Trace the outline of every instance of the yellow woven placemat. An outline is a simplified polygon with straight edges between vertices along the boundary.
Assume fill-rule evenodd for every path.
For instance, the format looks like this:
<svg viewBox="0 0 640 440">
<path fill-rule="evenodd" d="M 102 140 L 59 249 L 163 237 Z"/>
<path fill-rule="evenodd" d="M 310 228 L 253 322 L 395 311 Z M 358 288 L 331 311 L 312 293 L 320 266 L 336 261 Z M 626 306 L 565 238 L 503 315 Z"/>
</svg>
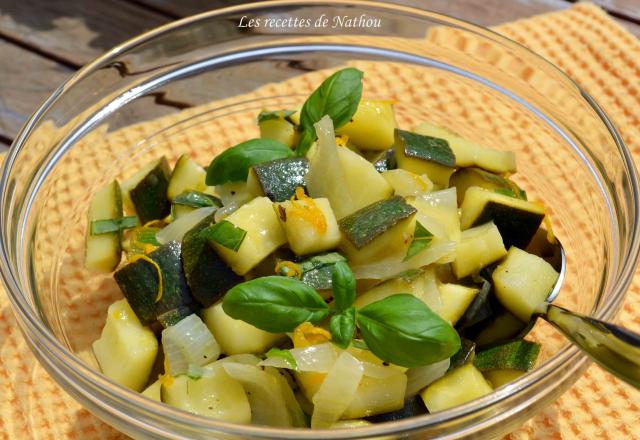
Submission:
<svg viewBox="0 0 640 440">
<path fill-rule="evenodd" d="M 621 28 L 596 7 L 580 3 L 569 10 L 540 16 L 500 26 L 496 29 L 544 56 L 564 70 L 594 96 L 613 119 L 636 158 L 640 157 L 640 60 L 640 42 Z M 5 296 L 0 293 L 0 439 L 112 439 L 125 437 L 83 409 L 55 384 L 33 357 L 20 334 Z M 585 438 L 604 438 L 619 439 L 640 438 L 640 393 L 593 366 L 574 386 L 557 401 L 510 435 L 513 439 Z M 619 321 L 633 330 L 640 331 L 640 318 L 633 313 L 640 305 L 640 273 L 631 288 Z M 162 125 L 152 122 L 114 133 L 107 142 L 126 142 Z M 221 128 L 214 125 L 202 129 L 209 132 L 201 139 L 184 139 L 186 147 L 194 152 L 211 136 L 219 136 Z M 80 312 L 71 308 L 69 321 L 85 318 Z M 311 74 L 304 88 L 308 89 L 320 79 Z M 245 137 L 240 124 L 237 128 L 238 141 Z M 109 295 L 106 291 L 101 301 L 108 305 Z"/>
</svg>

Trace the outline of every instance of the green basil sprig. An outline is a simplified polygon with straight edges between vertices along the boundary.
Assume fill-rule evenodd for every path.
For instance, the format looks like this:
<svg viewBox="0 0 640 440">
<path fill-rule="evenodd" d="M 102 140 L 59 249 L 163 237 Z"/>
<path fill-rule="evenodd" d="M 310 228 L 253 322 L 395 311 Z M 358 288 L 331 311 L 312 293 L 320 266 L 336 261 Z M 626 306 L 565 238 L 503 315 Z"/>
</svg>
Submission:
<svg viewBox="0 0 640 440">
<path fill-rule="evenodd" d="M 175 205 L 179 205 L 191 207 L 198 209 L 199 208 L 216 206 L 221 208 L 222 204 L 220 199 L 212 195 L 197 191 L 186 191 L 177 196 L 172 202 Z"/>
<path fill-rule="evenodd" d="M 242 320 L 262 330 L 276 333 L 293 331 L 297 326 L 305 322 L 317 323 L 325 319 L 329 313 L 329 307 L 321 296 L 312 288 L 297 279 L 278 276 L 267 276 L 258 278 L 236 285 L 228 291 L 223 300 L 223 311 L 233 318 Z"/>
<path fill-rule="evenodd" d="M 356 308 L 352 306 L 332 316 L 329 325 L 329 329 L 332 336 L 332 342 L 339 347 L 345 349 L 351 344 L 356 328 Z"/>
<path fill-rule="evenodd" d="M 413 368 L 433 363 L 451 357 L 460 349 L 460 339 L 458 334 L 450 324 L 428 308 L 424 302 L 409 294 L 396 294 L 370 304 L 360 309 L 357 315 L 357 320 L 361 334 L 368 347 L 375 355 L 384 360 L 404 367 Z"/>
<path fill-rule="evenodd" d="M 236 226 L 232 223 L 226 220 L 223 220 L 219 222 L 207 227 L 200 232 L 200 235 L 208 240 L 219 244 L 233 251 L 238 251 L 247 233 L 245 230 Z"/>
<path fill-rule="evenodd" d="M 294 155 L 293 151 L 287 146 L 275 140 L 257 138 L 239 144 L 226 150 L 213 159 L 207 170 L 206 179 L 206 185 L 217 185 L 229 182 L 242 181 L 246 181 L 248 176 L 249 169 L 253 166 L 264 162 L 291 157 Z"/>
<path fill-rule="evenodd" d="M 356 111 L 362 95 L 362 82 L 363 72 L 354 68 L 345 68 L 331 75 L 308 97 L 302 108 L 300 118 L 300 125 L 302 133 L 296 152 L 300 157 L 305 155 L 316 138 L 314 125 L 325 115 L 330 116 L 336 129 L 344 125 L 351 120 Z"/>
<path fill-rule="evenodd" d="M 297 364 L 296 360 L 289 350 L 278 349 L 274 347 L 269 350 L 265 353 L 266 358 L 282 358 L 287 365 L 292 369 L 297 370 Z"/>
<path fill-rule="evenodd" d="M 355 300 L 356 294 L 356 280 L 348 264 L 344 261 L 338 261 L 333 265 L 332 282 L 333 295 L 336 311 L 341 312 L 352 306 Z"/>
<path fill-rule="evenodd" d="M 91 222 L 90 229 L 90 235 L 98 235 L 116 232 L 126 229 L 135 228 L 139 223 L 137 216 L 128 216 L 124 217 L 111 219 L 95 220 Z"/>
<path fill-rule="evenodd" d="M 413 238 L 407 250 L 407 252 L 403 260 L 406 261 L 419 253 L 425 249 L 430 245 L 433 238 L 433 234 L 424 227 L 420 222 L 416 221 Z"/>
</svg>

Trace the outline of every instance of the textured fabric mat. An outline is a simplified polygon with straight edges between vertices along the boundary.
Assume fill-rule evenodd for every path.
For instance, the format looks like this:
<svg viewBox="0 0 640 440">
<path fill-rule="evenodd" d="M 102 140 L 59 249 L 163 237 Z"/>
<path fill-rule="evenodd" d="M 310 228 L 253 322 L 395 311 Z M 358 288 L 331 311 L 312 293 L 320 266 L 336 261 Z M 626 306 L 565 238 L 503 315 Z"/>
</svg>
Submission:
<svg viewBox="0 0 640 440">
<path fill-rule="evenodd" d="M 567 11 L 552 13 L 499 26 L 496 30 L 532 49 L 560 67 L 588 91 L 604 108 L 618 128 L 637 161 L 640 155 L 640 42 L 607 17 L 600 9 L 588 4 L 579 4 Z M 103 423 L 81 407 L 53 382 L 31 354 L 21 335 L 4 294 L 0 294 L 0 439 L 116 439 L 124 436 Z M 568 392 L 510 435 L 514 439 L 551 439 L 555 438 L 620 439 L 640 438 L 640 393 L 593 365 Z M 640 331 L 640 316 L 633 311 L 640 310 L 640 274 L 637 274 L 618 321 L 635 331 Z M 149 133 L 161 126 L 155 121 L 111 133 L 104 142 L 123 143 Z M 182 139 L 186 151 L 195 151 L 211 137 L 220 136 L 221 128 L 213 125 L 202 127 L 202 136 Z M 69 325 L 84 319 L 82 304 L 69 303 Z M 68 277 L 71 281 L 62 289 L 71 292 L 83 281 L 82 274 L 75 273 Z M 115 295 L 112 284 L 99 299 L 103 311 Z M 319 73 L 307 76 L 307 83 L 303 89 L 310 89 L 322 79 Z M 243 123 L 235 128 L 237 142 L 251 135 L 243 131 Z M 97 334 L 86 334 L 86 340 L 74 343 L 85 345 L 95 338 Z M 206 157 L 196 157 L 201 163 L 206 162 Z M 81 238 L 75 245 L 81 246 Z M 267 91 L 264 96 L 274 94 Z"/>
</svg>

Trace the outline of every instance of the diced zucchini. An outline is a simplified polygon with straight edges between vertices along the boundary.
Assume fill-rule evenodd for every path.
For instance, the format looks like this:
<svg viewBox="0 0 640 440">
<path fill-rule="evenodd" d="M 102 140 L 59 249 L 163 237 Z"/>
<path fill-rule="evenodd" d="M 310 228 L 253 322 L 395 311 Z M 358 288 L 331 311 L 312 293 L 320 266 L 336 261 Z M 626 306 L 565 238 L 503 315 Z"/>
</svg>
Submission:
<svg viewBox="0 0 640 440">
<path fill-rule="evenodd" d="M 163 313 L 157 316 L 157 321 L 161 324 L 163 328 L 167 328 L 176 324 L 185 318 L 193 313 L 194 309 L 190 306 L 180 306 L 176 308 Z"/>
<path fill-rule="evenodd" d="M 520 340 L 511 341 L 485 349 L 477 353 L 474 362 L 474 366 L 481 371 L 490 370 L 496 370 L 513 369 L 523 371 L 529 371 L 534 367 L 540 351 L 540 345 L 536 343 L 520 339 Z"/>
<path fill-rule="evenodd" d="M 156 401 L 161 402 L 161 387 L 162 385 L 160 380 L 156 380 L 153 384 L 149 385 L 141 394 L 151 399 Z"/>
<path fill-rule="evenodd" d="M 192 295 L 198 303 L 204 307 L 209 307 L 219 299 L 233 286 L 243 281 L 243 278 L 238 275 L 225 263 L 214 249 L 209 245 L 208 240 L 199 233 L 206 228 L 214 223 L 214 213 L 200 222 L 191 230 L 185 234 L 182 245 L 182 261 L 184 273 Z"/>
<path fill-rule="evenodd" d="M 450 358 L 450 363 L 448 371 L 458 368 L 468 363 L 472 362 L 475 357 L 476 344 L 472 341 L 463 337 L 461 339 L 461 347 L 459 351 Z"/>
<path fill-rule="evenodd" d="M 551 292 L 558 278 L 559 274 L 549 263 L 537 256 L 526 252 L 516 247 L 511 247 L 504 261 L 497 266 L 492 275 L 496 295 L 499 301 L 512 313 L 524 322 L 528 322 L 537 307 L 543 303 Z"/>
<path fill-rule="evenodd" d="M 302 259 L 297 259 L 293 261 L 296 267 L 301 273 L 300 280 L 317 290 L 324 290 L 331 289 L 332 285 L 332 274 L 335 263 L 339 261 L 346 261 L 346 258 L 337 252 L 330 252 L 311 256 Z M 292 268 L 281 262 L 277 273 L 286 276 L 292 276 L 289 272 Z M 272 274 L 271 270 L 268 274 Z M 271 269 L 274 269 L 272 264 Z"/>
<path fill-rule="evenodd" d="M 449 179 L 455 170 L 456 162 L 456 158 L 446 140 L 441 139 L 409 132 L 403 130 L 395 129 L 395 155 L 398 167 L 420 175 L 425 173 L 432 182 L 444 188 L 449 187 Z"/>
<path fill-rule="evenodd" d="M 441 302 L 440 293 L 438 289 L 433 269 L 427 269 L 423 271 L 417 271 L 413 274 L 409 274 L 389 280 L 370 289 L 357 297 L 355 303 L 356 308 L 361 308 L 369 304 L 399 293 L 409 293 L 421 300 L 437 313 L 439 313 L 442 306 Z"/>
<path fill-rule="evenodd" d="M 371 163 L 356 153 L 346 148 L 338 148 L 338 155 L 341 166 L 345 173 L 347 187 L 340 190 L 345 191 L 349 192 L 352 204 L 347 214 L 350 214 L 360 209 L 373 203 L 390 197 L 393 193 L 393 188 L 389 184 L 385 178 L 381 176 Z M 334 202 L 330 199 L 332 206 Z"/>
<path fill-rule="evenodd" d="M 299 200 L 290 200 L 282 202 L 276 204 L 279 220 L 285 232 L 291 250 L 298 255 L 305 255 L 334 249 L 340 241 L 341 236 L 337 221 L 327 198 L 314 199 L 306 197 Z"/>
<path fill-rule="evenodd" d="M 355 264 L 374 261 L 399 253 L 405 253 L 414 233 L 416 209 L 408 204 L 402 197 L 396 196 L 388 199 L 374 203 L 340 220 L 339 224 L 343 237 L 339 247 L 348 258 L 351 263 Z"/>
<path fill-rule="evenodd" d="M 200 379 L 192 379 L 185 375 L 162 379 L 162 394 L 163 402 L 180 409 L 196 414 L 228 422 L 246 424 L 251 422 L 251 408 L 243 387 L 239 382 L 230 377 L 217 362 L 205 368 L 205 373 Z"/>
<path fill-rule="evenodd" d="M 456 277 L 460 279 L 477 272 L 486 266 L 503 258 L 507 253 L 499 231 L 493 221 L 485 224 L 468 229 L 462 232 L 460 241 L 457 246 L 456 257 L 452 264 L 452 268 Z"/>
<path fill-rule="evenodd" d="M 377 153 L 371 157 L 367 157 L 368 160 L 373 163 L 374 167 L 377 171 L 381 173 L 385 171 L 396 169 L 395 153 L 394 148 L 390 148 L 385 151 Z"/>
<path fill-rule="evenodd" d="M 504 310 L 499 313 L 494 315 L 480 331 L 473 338 L 479 347 L 483 347 L 512 339 L 517 336 L 522 334 L 527 325 L 510 312 Z"/>
<path fill-rule="evenodd" d="M 121 186 L 125 202 L 133 209 L 139 218 L 141 223 L 145 224 L 153 220 L 165 218 L 170 212 L 170 202 L 167 196 L 169 181 L 171 172 L 166 158 L 163 157 L 148 164 L 131 177 L 122 182 Z"/>
<path fill-rule="evenodd" d="M 395 195 L 404 196 L 416 196 L 430 192 L 433 188 L 433 184 L 426 175 L 419 175 L 403 169 L 396 169 L 382 172 L 382 175 L 393 188 Z"/>
<path fill-rule="evenodd" d="M 450 185 L 455 187 L 457 191 L 458 203 L 460 206 L 464 199 L 467 189 L 471 187 L 481 187 L 490 191 L 511 195 L 522 200 L 526 200 L 526 193 L 507 177 L 502 176 L 477 168 L 462 168 L 457 171 L 451 176 Z"/>
<path fill-rule="evenodd" d="M 224 354 L 229 355 L 248 353 L 263 353 L 283 339 L 284 334 L 271 333 L 261 330 L 243 321 L 234 319 L 228 316 L 222 308 L 221 302 L 203 310 L 201 314 L 205 323 L 214 336 Z"/>
<path fill-rule="evenodd" d="M 103 374 L 117 383 L 137 391 L 141 391 L 147 383 L 158 352 L 158 342 L 153 332 L 148 328 L 142 325 L 125 299 L 111 303 L 107 313 L 107 319 L 100 338 L 93 343 L 93 351 Z"/>
<path fill-rule="evenodd" d="M 355 395 L 353 399 L 342 416 L 343 419 L 348 419 L 364 417 L 391 412 L 403 408 L 407 381 L 407 375 L 400 373 L 384 378 L 376 378 L 364 376 L 360 382 Z"/>
<path fill-rule="evenodd" d="M 265 195 L 275 202 L 279 202 L 288 200 L 295 195 L 296 188 L 301 187 L 306 189 L 305 177 L 309 167 L 309 163 L 307 159 L 303 157 L 290 158 L 280 159 L 255 165 L 250 170 L 246 185 L 253 187 L 255 184 L 259 190 L 259 195 Z"/>
<path fill-rule="evenodd" d="M 424 402 L 430 413 L 444 410 L 470 401 L 490 393 L 494 390 L 483 376 L 481 372 L 470 363 L 449 372 L 446 375 L 430 385 L 420 394 Z"/>
<path fill-rule="evenodd" d="M 374 415 L 367 419 L 375 423 L 380 423 L 394 421 L 421 415 L 426 414 L 427 410 L 421 397 L 416 395 L 405 400 L 403 408 L 395 411 Z"/>
<path fill-rule="evenodd" d="M 357 145 L 360 149 L 367 150 L 385 150 L 391 147 L 394 142 L 394 130 L 397 126 L 393 109 L 393 102 L 388 100 L 366 100 L 362 99 L 359 104 L 356 112 L 349 123 L 336 130 L 337 134 L 347 135 L 351 141 Z"/>
<path fill-rule="evenodd" d="M 466 192 L 464 200 L 461 206 L 461 226 L 463 230 L 478 225 L 493 221 L 500 232 L 506 247 L 516 246 L 522 248 L 526 247 L 538 229 L 545 216 L 545 210 L 541 205 L 484 189 L 479 187 L 470 187 Z"/>
<path fill-rule="evenodd" d="M 465 286 L 457 284 L 451 284 L 441 284 L 439 287 L 442 302 L 442 306 L 438 313 L 443 319 L 447 320 L 453 325 L 455 325 L 479 293 L 480 289 Z"/>
<path fill-rule="evenodd" d="M 256 197 L 260 196 L 261 191 L 257 182 L 254 179 L 250 182 L 230 182 L 215 186 L 215 193 L 222 201 L 224 207 L 228 207 L 234 205 L 238 207 L 252 200 Z"/>
<path fill-rule="evenodd" d="M 286 243 L 287 239 L 276 214 L 272 206 L 272 202 L 266 197 L 259 197 L 240 207 L 225 219 L 237 227 L 246 231 L 247 233 L 240 247 L 237 252 L 226 248 L 216 243 L 212 244 L 222 259 L 239 275 L 244 275 L 275 250 Z"/>
<path fill-rule="evenodd" d="M 182 306 L 194 309 L 193 301 L 185 277 L 182 267 L 180 243 L 173 241 L 162 246 L 150 253 L 145 258 L 128 264 L 114 273 L 114 278 L 140 321 L 145 325 L 155 322 L 159 315 Z M 160 288 L 158 268 L 162 277 L 162 291 Z M 146 258 L 152 260 L 155 264 L 151 264 Z"/>
<path fill-rule="evenodd" d="M 479 324 L 484 322 L 495 316 L 495 302 L 496 302 L 491 283 L 485 280 L 482 285 L 481 289 L 457 323 L 456 328 L 460 332 L 470 328 L 474 328 Z"/>
<path fill-rule="evenodd" d="M 298 142 L 299 134 L 295 124 L 291 118 L 293 111 L 281 110 L 283 111 L 263 111 L 258 116 L 258 123 L 260 131 L 260 137 L 264 139 L 271 139 L 279 142 L 292 148 L 296 146 Z"/>
<path fill-rule="evenodd" d="M 512 173 L 516 171 L 516 166 L 515 155 L 513 152 L 493 150 L 480 146 L 469 141 L 444 128 L 427 123 L 423 123 L 418 126 L 415 131 L 420 134 L 446 140 L 456 156 L 456 165 L 459 167 L 477 166 L 484 169 L 498 173 Z"/>
<path fill-rule="evenodd" d="M 206 172 L 202 167 L 190 159 L 189 155 L 184 154 L 179 158 L 174 168 L 169 181 L 167 192 L 168 199 L 172 201 L 179 195 L 186 191 L 202 191 L 207 188 L 205 182 Z"/>
<path fill-rule="evenodd" d="M 96 235 L 91 235 L 91 223 L 96 220 L 113 219 L 117 219 L 123 217 L 123 205 L 120 187 L 118 181 L 113 181 L 95 194 L 91 202 L 88 213 L 88 224 L 86 240 L 85 263 L 86 268 L 102 272 L 111 272 L 117 267 L 121 259 L 121 231 L 111 233 Z"/>
<path fill-rule="evenodd" d="M 482 373 L 488 381 L 493 385 L 494 389 L 498 388 L 514 381 L 526 373 L 527 372 L 519 370 L 511 369 L 506 369 L 502 370 L 489 370 Z"/>
</svg>

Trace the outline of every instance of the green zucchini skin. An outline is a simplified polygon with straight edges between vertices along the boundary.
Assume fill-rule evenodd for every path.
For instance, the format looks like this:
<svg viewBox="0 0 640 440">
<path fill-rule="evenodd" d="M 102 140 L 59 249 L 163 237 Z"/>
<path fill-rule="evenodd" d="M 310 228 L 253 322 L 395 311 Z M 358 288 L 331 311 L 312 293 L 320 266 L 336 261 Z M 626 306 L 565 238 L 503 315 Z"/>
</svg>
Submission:
<svg viewBox="0 0 640 440">
<path fill-rule="evenodd" d="M 520 339 L 520 340 L 511 341 L 485 349 L 477 353 L 473 365 L 481 371 L 500 369 L 513 369 L 523 371 L 530 371 L 534 366 L 540 351 L 540 345 L 536 343 Z"/>
<path fill-rule="evenodd" d="M 202 230 L 215 223 L 214 218 L 215 214 L 211 214 L 200 222 L 184 236 L 182 246 L 182 259 L 184 272 L 193 297 L 203 307 L 208 307 L 212 305 L 226 293 L 230 288 L 244 280 L 241 276 L 235 274 L 218 255 L 205 237 L 200 234 Z"/>
<path fill-rule="evenodd" d="M 526 194 L 517 184 L 506 177 L 483 170 L 479 168 L 471 167 L 467 168 L 462 168 L 456 171 L 450 178 L 450 185 L 456 187 L 458 206 L 462 204 L 466 191 L 469 187 L 478 186 L 492 191 L 496 191 L 506 193 L 512 193 L 514 197 L 519 198 L 523 200 L 527 200 Z"/>
<path fill-rule="evenodd" d="M 446 140 L 422 135 L 399 129 L 395 129 L 395 141 L 400 143 L 406 156 L 437 163 L 444 166 L 452 168 L 456 166 L 456 159 L 454 154 Z"/>
<path fill-rule="evenodd" d="M 339 225 L 340 229 L 351 243 L 359 250 L 402 220 L 407 218 L 417 212 L 416 208 L 410 205 L 400 196 L 395 196 L 388 199 L 379 201 L 367 206 L 340 220 Z"/>
<path fill-rule="evenodd" d="M 463 337 L 461 339 L 461 348 L 455 355 L 451 357 L 450 362 L 449 371 L 462 366 L 468 363 L 473 361 L 475 357 L 476 344 L 472 341 Z"/>
<path fill-rule="evenodd" d="M 524 323 L 514 315 L 506 310 L 503 310 L 496 313 L 491 320 L 486 323 L 483 328 L 479 329 L 474 337 L 475 342 L 479 348 L 493 345 L 519 337 L 520 338 L 524 337 L 531 328 L 527 323 Z"/>
<path fill-rule="evenodd" d="M 544 215 L 518 210 L 502 204 L 490 201 L 485 206 L 481 213 L 473 223 L 473 226 L 480 225 L 488 222 L 493 221 L 497 227 L 503 239 L 504 245 L 507 249 L 513 246 L 521 248 L 526 248 L 540 226 L 544 218 Z"/>
<path fill-rule="evenodd" d="M 295 195 L 295 191 L 298 186 L 306 189 L 305 176 L 309 168 L 309 163 L 307 159 L 303 157 L 295 157 L 293 158 L 280 159 L 255 165 L 253 169 L 265 195 L 274 202 L 279 202 L 288 200 Z"/>
<path fill-rule="evenodd" d="M 371 160 L 376 170 L 381 173 L 389 170 L 396 169 L 397 165 L 395 159 L 395 151 L 393 147 L 388 150 L 381 152 Z"/>
<path fill-rule="evenodd" d="M 499 306 L 495 297 L 491 283 L 485 280 L 483 283 L 480 291 L 474 299 L 456 325 L 456 329 L 460 332 L 464 332 L 468 329 L 471 329 L 494 316 L 496 308 Z"/>
<path fill-rule="evenodd" d="M 134 188 L 130 190 L 130 197 L 141 223 L 145 224 L 150 221 L 165 218 L 170 212 L 171 204 L 167 196 L 167 191 L 171 173 L 167 160 L 163 157 L 158 163 Z"/>
<path fill-rule="evenodd" d="M 161 314 L 157 317 L 158 322 L 161 324 L 163 328 L 167 328 L 176 324 L 183 319 L 190 315 L 194 313 L 193 307 L 189 306 L 180 306 L 176 308 L 168 311 Z"/>
<path fill-rule="evenodd" d="M 300 268 L 302 272 L 301 281 L 317 290 L 324 290 L 332 288 L 332 277 L 334 264 L 340 261 L 347 261 L 346 257 L 336 251 L 315 255 L 302 259 L 294 259 L 294 261 Z"/>
<path fill-rule="evenodd" d="M 405 404 L 404 407 L 398 410 L 390 412 L 367 417 L 366 420 L 375 423 L 389 422 L 426 414 L 429 413 L 420 395 L 417 395 L 405 400 Z"/>
<path fill-rule="evenodd" d="M 172 241 L 149 253 L 148 257 L 158 264 L 162 273 L 163 289 L 162 297 L 156 303 L 159 287 L 158 272 L 154 266 L 145 260 L 140 260 L 128 264 L 114 273 L 114 277 L 125 297 L 143 325 L 149 325 L 157 321 L 158 317 L 164 313 L 180 307 L 190 308 L 192 313 L 196 310 L 190 293 L 182 267 L 181 246 L 179 242 Z"/>
</svg>

